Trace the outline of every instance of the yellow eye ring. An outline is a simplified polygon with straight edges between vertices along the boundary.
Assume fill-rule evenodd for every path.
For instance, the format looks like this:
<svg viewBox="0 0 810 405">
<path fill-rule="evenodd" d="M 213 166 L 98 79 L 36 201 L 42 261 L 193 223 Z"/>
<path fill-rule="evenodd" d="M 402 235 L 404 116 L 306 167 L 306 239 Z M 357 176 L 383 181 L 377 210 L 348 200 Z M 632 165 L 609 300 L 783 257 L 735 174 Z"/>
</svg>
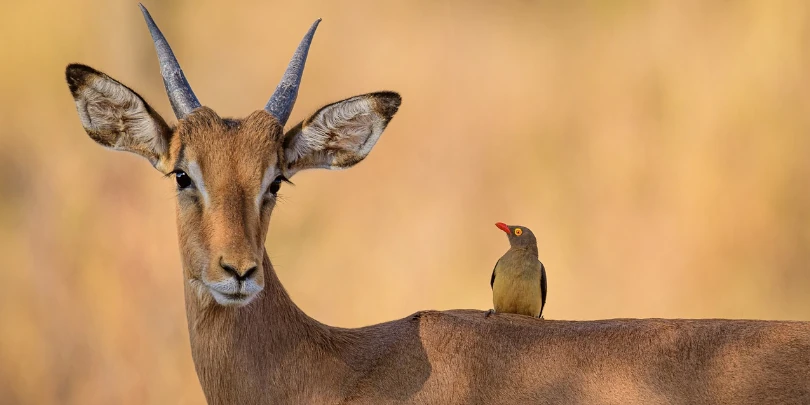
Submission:
<svg viewBox="0 0 810 405">
<path fill-rule="evenodd" d="M 521 236 L 523 232 L 522 229 L 518 228 L 517 227 L 514 231 L 514 234 L 517 236 Z"/>
</svg>

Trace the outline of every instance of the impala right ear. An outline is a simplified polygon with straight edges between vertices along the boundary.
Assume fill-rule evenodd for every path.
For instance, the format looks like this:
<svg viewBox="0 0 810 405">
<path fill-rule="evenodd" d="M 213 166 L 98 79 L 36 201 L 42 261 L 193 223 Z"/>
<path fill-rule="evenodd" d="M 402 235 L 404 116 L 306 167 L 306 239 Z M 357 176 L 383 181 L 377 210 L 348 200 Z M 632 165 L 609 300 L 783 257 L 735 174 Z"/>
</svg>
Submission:
<svg viewBox="0 0 810 405">
<path fill-rule="evenodd" d="M 136 92 L 105 74 L 87 66 L 79 64 L 71 64 L 66 69 L 66 80 L 74 98 L 81 123 L 91 139 L 105 147 L 135 153 L 148 159 L 154 167 L 164 173 L 168 172 L 168 156 L 169 142 L 172 132 L 170 128 L 158 113 L 153 110 Z"/>
<path fill-rule="evenodd" d="M 382 91 L 353 97 L 324 106 L 320 110 L 291 129 L 285 134 L 284 145 L 284 173 L 289 176 L 301 170 L 314 168 L 343 169 L 354 165 L 366 157 L 400 106 L 401 98 L 396 92 Z"/>
</svg>

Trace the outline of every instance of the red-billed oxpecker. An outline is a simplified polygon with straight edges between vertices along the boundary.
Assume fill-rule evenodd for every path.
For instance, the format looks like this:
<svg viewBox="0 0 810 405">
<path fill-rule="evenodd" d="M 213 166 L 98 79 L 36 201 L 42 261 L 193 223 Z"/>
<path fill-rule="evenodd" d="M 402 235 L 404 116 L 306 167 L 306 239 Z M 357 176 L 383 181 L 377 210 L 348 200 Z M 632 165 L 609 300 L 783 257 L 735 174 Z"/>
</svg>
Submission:
<svg viewBox="0 0 810 405">
<path fill-rule="evenodd" d="M 499 222 L 495 225 L 507 234 L 510 245 L 510 249 L 497 261 L 492 273 L 491 282 L 494 310 L 488 311 L 487 316 L 495 312 L 513 313 L 542 318 L 542 312 L 546 301 L 547 283 L 545 268 L 538 258 L 537 241 L 532 231 L 525 227 L 516 225 L 510 226 Z"/>
</svg>

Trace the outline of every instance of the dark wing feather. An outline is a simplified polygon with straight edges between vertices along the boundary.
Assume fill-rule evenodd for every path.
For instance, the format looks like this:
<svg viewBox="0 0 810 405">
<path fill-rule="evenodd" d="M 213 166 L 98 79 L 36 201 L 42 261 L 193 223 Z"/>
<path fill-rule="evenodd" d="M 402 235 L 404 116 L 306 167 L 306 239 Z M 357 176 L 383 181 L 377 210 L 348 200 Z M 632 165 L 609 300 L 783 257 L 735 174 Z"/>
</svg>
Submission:
<svg viewBox="0 0 810 405">
<path fill-rule="evenodd" d="M 547 292 L 547 281 L 545 269 L 544 265 L 540 261 L 541 279 L 541 292 L 542 300 L 541 309 L 539 317 L 542 317 L 542 313 L 546 302 Z"/>
<path fill-rule="evenodd" d="M 491 289 L 495 287 L 492 286 L 494 286 L 495 274 L 495 270 L 497 267 L 500 260 L 500 258 L 496 263 L 494 267 L 492 272 L 490 286 L 491 284 Z"/>
</svg>

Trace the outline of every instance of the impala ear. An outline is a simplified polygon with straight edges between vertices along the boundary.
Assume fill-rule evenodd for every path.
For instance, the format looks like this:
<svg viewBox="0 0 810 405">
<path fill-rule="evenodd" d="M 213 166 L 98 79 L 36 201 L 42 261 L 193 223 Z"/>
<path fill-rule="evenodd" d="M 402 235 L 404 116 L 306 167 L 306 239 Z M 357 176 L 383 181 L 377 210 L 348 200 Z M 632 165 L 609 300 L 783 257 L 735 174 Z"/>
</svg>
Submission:
<svg viewBox="0 0 810 405">
<path fill-rule="evenodd" d="M 401 104 L 401 97 L 395 92 L 378 92 L 353 97 L 323 107 L 314 114 L 291 129 L 285 134 L 284 147 L 284 172 L 288 177 L 300 170 L 315 168 L 340 169 L 351 167 L 366 157 Z"/>
<path fill-rule="evenodd" d="M 154 167 L 163 172 L 168 172 L 168 146 L 172 131 L 163 119 L 136 93 L 124 85 L 103 73 L 84 65 L 72 64 L 66 68 L 67 83 L 74 98 L 81 123 L 91 139 L 105 147 L 135 153 L 148 159 Z"/>
</svg>

